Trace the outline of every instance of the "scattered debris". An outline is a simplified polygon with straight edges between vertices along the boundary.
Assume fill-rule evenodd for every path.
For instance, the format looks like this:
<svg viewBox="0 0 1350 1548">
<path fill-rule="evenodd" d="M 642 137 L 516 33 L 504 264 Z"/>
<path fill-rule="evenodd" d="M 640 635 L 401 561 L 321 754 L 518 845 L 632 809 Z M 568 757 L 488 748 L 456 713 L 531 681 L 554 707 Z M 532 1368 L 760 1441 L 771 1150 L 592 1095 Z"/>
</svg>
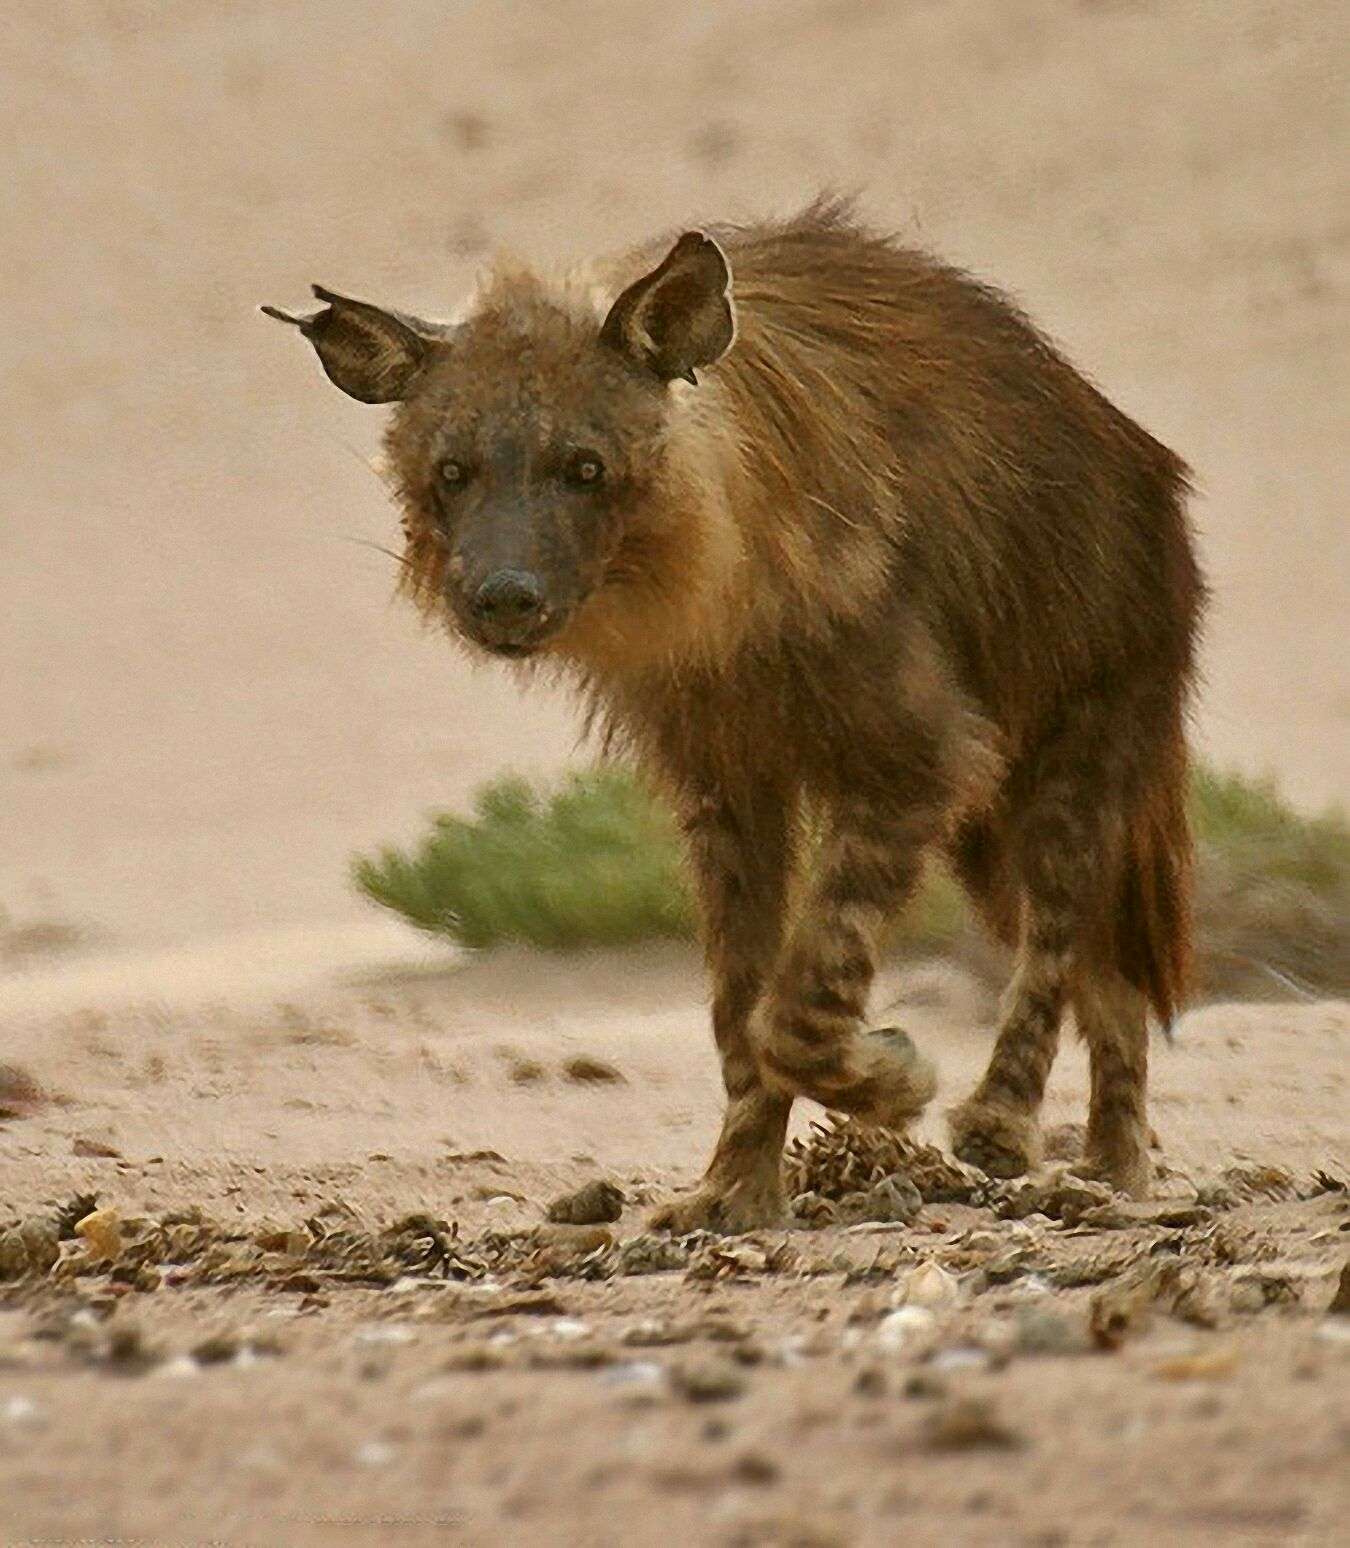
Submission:
<svg viewBox="0 0 1350 1548">
<path fill-rule="evenodd" d="M 47 1273 L 57 1262 L 60 1254 L 58 1221 L 40 1216 L 27 1216 L 7 1229 L 0 1230 L 0 1281 Z"/>
<path fill-rule="evenodd" d="M 1111 1189 L 1105 1184 L 1081 1178 L 1068 1171 L 1057 1171 L 1039 1177 L 991 1182 L 977 1196 L 977 1202 L 987 1203 L 1000 1219 L 1022 1220 L 1036 1213 L 1071 1226 L 1077 1224 L 1091 1212 L 1113 1206 L 1114 1197 Z"/>
<path fill-rule="evenodd" d="M 841 1115 L 829 1114 L 825 1123 L 813 1123 L 808 1135 L 793 1141 L 786 1152 L 785 1171 L 789 1196 L 796 1202 L 799 1195 L 812 1194 L 837 1203 L 856 1193 L 866 1194 L 886 1178 L 901 1177 L 913 1185 L 924 1203 L 968 1201 L 983 1180 L 983 1175 L 952 1161 L 934 1146 L 920 1144 L 892 1131 L 857 1124 Z"/>
<path fill-rule="evenodd" d="M 1330 1313 L 1341 1315 L 1350 1315 L 1350 1259 L 1346 1260 L 1341 1269 L 1337 1286 L 1328 1309 Z"/>
</svg>

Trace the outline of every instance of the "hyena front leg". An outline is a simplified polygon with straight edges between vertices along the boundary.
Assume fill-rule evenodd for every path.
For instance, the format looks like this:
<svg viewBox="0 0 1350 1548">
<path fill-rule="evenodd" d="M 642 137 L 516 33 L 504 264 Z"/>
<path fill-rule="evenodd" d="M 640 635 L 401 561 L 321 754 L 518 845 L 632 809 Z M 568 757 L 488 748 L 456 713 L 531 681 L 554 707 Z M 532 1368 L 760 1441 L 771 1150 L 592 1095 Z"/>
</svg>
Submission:
<svg viewBox="0 0 1350 1548">
<path fill-rule="evenodd" d="M 835 814 L 832 834 L 824 846 L 810 890 L 756 1018 L 756 1045 L 762 1067 L 772 1085 L 790 1095 L 801 1095 L 866 1122 L 899 1130 L 919 1115 L 936 1091 L 936 1074 L 905 1034 L 891 1027 L 866 1034 L 862 1024 L 882 933 L 915 885 L 924 850 L 936 826 L 931 814 L 884 809 L 861 803 Z"/>
<path fill-rule="evenodd" d="M 713 983 L 712 1021 L 727 1098 L 722 1130 L 702 1185 L 691 1194 L 659 1209 L 651 1224 L 681 1234 L 697 1229 L 742 1232 L 779 1223 L 784 1212 L 781 1159 L 792 1097 L 765 1085 L 749 1036 L 750 1018 L 781 940 L 791 845 L 791 804 L 780 790 L 767 790 L 737 806 L 721 799 L 706 799 L 687 813 L 684 824 L 703 909 L 707 955 Z"/>
</svg>

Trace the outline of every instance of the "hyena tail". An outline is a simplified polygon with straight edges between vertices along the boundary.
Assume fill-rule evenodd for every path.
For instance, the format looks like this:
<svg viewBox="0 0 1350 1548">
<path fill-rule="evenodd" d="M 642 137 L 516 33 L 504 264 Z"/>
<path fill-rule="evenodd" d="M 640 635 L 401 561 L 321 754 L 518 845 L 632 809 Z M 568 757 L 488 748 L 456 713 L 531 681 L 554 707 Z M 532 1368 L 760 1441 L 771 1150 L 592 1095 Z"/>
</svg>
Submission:
<svg viewBox="0 0 1350 1548">
<path fill-rule="evenodd" d="M 1193 854 L 1187 810 L 1187 760 L 1184 741 L 1178 736 L 1126 827 L 1113 912 L 1115 963 L 1123 978 L 1144 995 L 1165 1030 L 1169 1030 L 1185 998 L 1191 967 L 1191 893 Z"/>
</svg>

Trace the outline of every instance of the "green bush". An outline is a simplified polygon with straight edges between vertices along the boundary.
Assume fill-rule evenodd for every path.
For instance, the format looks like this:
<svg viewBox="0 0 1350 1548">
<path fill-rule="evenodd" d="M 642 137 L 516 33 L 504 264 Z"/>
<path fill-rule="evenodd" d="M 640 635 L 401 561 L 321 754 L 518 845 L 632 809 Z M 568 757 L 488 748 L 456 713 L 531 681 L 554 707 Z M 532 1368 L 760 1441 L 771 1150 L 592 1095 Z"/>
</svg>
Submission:
<svg viewBox="0 0 1350 1548">
<path fill-rule="evenodd" d="M 472 820 L 446 814 L 434 817 L 431 831 L 411 853 L 388 848 L 375 857 L 355 861 L 355 883 L 374 901 L 397 912 L 423 930 L 444 934 L 469 947 L 484 947 L 512 940 L 560 950 L 693 935 L 694 915 L 671 822 L 632 776 L 612 767 L 570 776 L 555 792 L 544 797 L 523 780 L 509 776 L 483 787 L 476 796 Z"/>
<path fill-rule="evenodd" d="M 574 773 L 548 794 L 515 777 L 496 780 L 477 793 L 472 817 L 436 815 L 429 834 L 410 852 L 391 848 L 354 862 L 355 883 L 367 896 L 425 930 L 477 949 L 515 941 L 555 950 L 693 936 L 696 917 L 673 824 L 635 776 L 616 767 Z M 1339 814 L 1305 818 L 1282 801 L 1271 783 L 1201 769 L 1194 778 L 1192 805 L 1199 859 L 1197 898 L 1198 988 L 1205 996 L 1299 992 L 1321 996 L 1350 993 L 1350 828 Z M 998 965 L 951 878 L 935 865 L 896 926 L 892 944 L 901 955 L 953 955 L 982 973 L 997 977 Z"/>
</svg>

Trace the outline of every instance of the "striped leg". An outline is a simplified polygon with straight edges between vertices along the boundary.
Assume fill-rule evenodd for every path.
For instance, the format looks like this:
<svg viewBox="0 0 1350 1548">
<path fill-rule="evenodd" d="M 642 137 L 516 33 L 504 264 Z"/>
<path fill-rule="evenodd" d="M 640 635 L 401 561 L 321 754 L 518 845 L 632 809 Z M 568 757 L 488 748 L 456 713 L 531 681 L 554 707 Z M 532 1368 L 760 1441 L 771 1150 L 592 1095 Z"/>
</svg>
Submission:
<svg viewBox="0 0 1350 1548">
<path fill-rule="evenodd" d="M 860 804 L 838 813 L 807 899 L 756 1017 L 755 1042 L 769 1084 L 786 1095 L 805 1095 L 828 1107 L 885 1127 L 902 1128 L 922 1111 L 936 1089 L 935 1073 L 904 1034 L 892 1028 L 866 1034 L 861 1023 L 875 970 L 879 937 L 911 891 L 935 823 L 928 813 L 881 810 Z"/>
<path fill-rule="evenodd" d="M 1081 957 L 1085 915 L 1102 872 L 1093 811 L 1081 798 L 1080 739 L 1076 737 L 1048 750 L 1039 767 L 1035 794 L 1011 838 L 1010 855 L 1023 898 L 1018 962 L 1004 1002 L 998 1037 L 987 1071 L 972 1096 L 948 1115 L 955 1155 L 996 1177 L 1021 1176 L 1040 1159 L 1039 1113 L 1049 1073 L 1057 1051 L 1061 1019 Z"/>
<path fill-rule="evenodd" d="M 700 1228 L 736 1232 L 777 1224 L 785 1212 L 780 1163 L 792 1097 L 765 1086 L 749 1037 L 749 1021 L 781 939 L 787 879 L 791 861 L 790 803 L 779 790 L 766 790 L 736 806 L 724 800 L 706 799 L 686 815 L 685 828 L 703 906 L 707 954 L 713 982 L 712 1020 L 727 1099 L 722 1131 L 700 1188 L 656 1211 L 651 1224 L 681 1234 Z"/>
<path fill-rule="evenodd" d="M 1147 1150 L 1146 1094 L 1148 1073 L 1148 1036 L 1145 998 L 1117 975 L 1086 978 L 1074 997 L 1079 1029 L 1088 1045 L 1090 1064 L 1090 1102 L 1084 1159 L 1075 1170 L 1140 1199 L 1148 1196 L 1153 1173 Z"/>
<path fill-rule="evenodd" d="M 1068 956 L 1064 923 L 1055 917 L 1030 910 L 1017 968 L 1005 998 L 998 1038 L 986 1073 L 972 1096 L 948 1114 L 954 1154 L 994 1177 L 1020 1176 L 1036 1164 L 1040 1156 L 1039 1113 L 1048 1076 L 1058 1047 L 1059 1029 L 1068 987 Z"/>
</svg>

